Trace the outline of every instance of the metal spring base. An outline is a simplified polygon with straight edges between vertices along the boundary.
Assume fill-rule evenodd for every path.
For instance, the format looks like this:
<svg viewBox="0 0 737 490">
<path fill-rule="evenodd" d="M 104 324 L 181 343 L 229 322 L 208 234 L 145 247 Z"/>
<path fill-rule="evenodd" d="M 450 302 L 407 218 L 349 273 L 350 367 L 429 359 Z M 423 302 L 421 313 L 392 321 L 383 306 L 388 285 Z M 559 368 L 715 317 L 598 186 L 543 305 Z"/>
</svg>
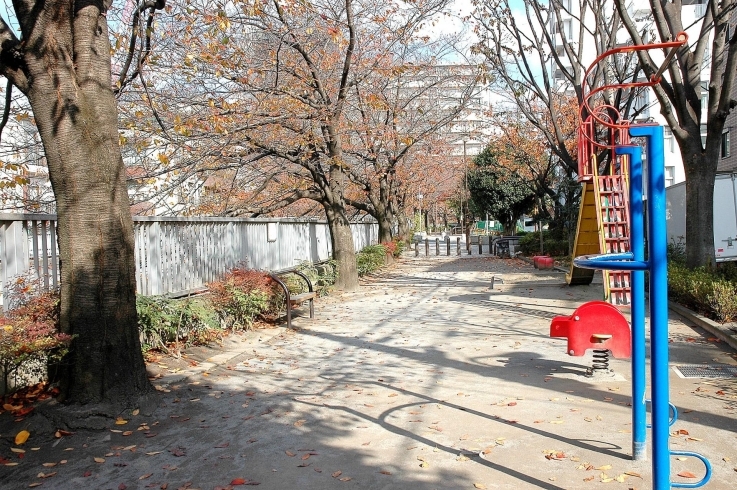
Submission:
<svg viewBox="0 0 737 490">
<path fill-rule="evenodd" d="M 609 370 L 609 357 L 610 351 L 607 349 L 593 349 L 593 359 L 592 364 L 591 371 L 604 370 Z"/>
</svg>

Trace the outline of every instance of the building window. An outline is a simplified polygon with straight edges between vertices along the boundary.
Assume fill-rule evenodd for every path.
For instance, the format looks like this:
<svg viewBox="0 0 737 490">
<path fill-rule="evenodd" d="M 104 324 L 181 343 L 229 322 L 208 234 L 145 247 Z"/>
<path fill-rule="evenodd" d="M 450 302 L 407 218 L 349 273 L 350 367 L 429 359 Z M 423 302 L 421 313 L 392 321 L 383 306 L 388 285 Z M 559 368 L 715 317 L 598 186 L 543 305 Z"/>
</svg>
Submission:
<svg viewBox="0 0 737 490">
<path fill-rule="evenodd" d="M 671 153 L 674 152 L 675 148 L 674 140 L 675 140 L 674 136 L 670 127 L 664 127 L 664 141 L 665 145 L 664 145 Z"/>
<path fill-rule="evenodd" d="M 552 34 L 554 35 L 560 33 L 562 37 L 569 41 L 572 37 L 572 23 L 571 19 L 567 19 L 562 21 L 559 25 L 556 18 L 552 18 Z M 559 27 L 561 28 L 559 32 Z"/>
<path fill-rule="evenodd" d="M 706 112 L 708 108 L 708 82 L 703 82 L 702 80 L 701 85 L 701 106 L 702 114 Z"/>
<path fill-rule="evenodd" d="M 701 0 L 696 3 L 694 10 L 694 15 L 697 20 L 701 18 L 705 15 L 706 11 L 706 2 L 705 0 L 701 1 Z"/>
<path fill-rule="evenodd" d="M 673 166 L 665 166 L 664 171 L 665 182 L 665 186 L 666 188 L 675 184 L 675 167 Z"/>
<path fill-rule="evenodd" d="M 729 130 L 722 133 L 721 142 L 721 157 L 726 158 L 730 156 L 730 134 Z"/>
</svg>

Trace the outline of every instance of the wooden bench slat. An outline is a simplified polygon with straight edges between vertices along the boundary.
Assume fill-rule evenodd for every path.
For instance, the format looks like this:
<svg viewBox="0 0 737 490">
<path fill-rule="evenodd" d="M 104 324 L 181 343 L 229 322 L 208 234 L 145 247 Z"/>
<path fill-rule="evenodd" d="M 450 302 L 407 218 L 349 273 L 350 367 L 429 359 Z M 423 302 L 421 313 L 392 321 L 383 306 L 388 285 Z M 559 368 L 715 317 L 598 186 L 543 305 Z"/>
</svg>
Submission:
<svg viewBox="0 0 737 490">
<path fill-rule="evenodd" d="M 316 292 L 305 292 L 300 294 L 290 295 L 290 300 L 292 304 L 299 304 L 310 299 L 314 299 L 317 295 Z"/>
</svg>

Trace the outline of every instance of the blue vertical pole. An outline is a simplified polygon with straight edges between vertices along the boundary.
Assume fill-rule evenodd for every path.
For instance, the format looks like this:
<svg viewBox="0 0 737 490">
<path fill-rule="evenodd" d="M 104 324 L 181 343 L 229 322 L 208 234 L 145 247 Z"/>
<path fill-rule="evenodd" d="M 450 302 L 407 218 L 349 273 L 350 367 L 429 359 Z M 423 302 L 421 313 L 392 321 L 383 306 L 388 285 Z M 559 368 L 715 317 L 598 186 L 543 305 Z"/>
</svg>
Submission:
<svg viewBox="0 0 737 490">
<path fill-rule="evenodd" d="M 648 180 L 647 184 L 648 236 L 648 257 L 650 277 L 649 284 L 651 343 L 651 389 L 652 407 L 653 489 L 658 490 L 671 489 L 670 474 L 669 424 L 668 319 L 667 269 L 666 204 L 664 182 L 663 128 L 659 126 L 643 126 L 630 128 L 631 137 L 647 137 Z"/>
<path fill-rule="evenodd" d="M 631 321 L 632 351 L 631 355 L 632 377 L 632 422 L 633 428 L 632 445 L 633 459 L 639 461 L 646 460 L 647 456 L 646 433 L 646 404 L 645 400 L 646 370 L 645 317 L 645 282 L 644 271 L 631 271 Z M 624 146 L 616 148 L 619 155 L 628 155 L 630 162 L 630 250 L 635 261 L 644 261 L 644 230 L 642 188 L 642 149 L 638 146 Z"/>
</svg>

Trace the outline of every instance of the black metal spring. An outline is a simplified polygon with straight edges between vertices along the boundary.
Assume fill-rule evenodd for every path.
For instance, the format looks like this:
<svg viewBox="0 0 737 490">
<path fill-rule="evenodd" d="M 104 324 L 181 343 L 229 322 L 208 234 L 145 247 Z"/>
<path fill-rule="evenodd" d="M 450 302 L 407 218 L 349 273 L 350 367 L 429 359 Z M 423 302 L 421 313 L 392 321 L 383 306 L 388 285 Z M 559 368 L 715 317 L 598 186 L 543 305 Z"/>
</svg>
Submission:
<svg viewBox="0 0 737 490">
<path fill-rule="evenodd" d="M 609 349 L 594 349 L 593 352 L 592 370 L 609 370 Z"/>
</svg>

